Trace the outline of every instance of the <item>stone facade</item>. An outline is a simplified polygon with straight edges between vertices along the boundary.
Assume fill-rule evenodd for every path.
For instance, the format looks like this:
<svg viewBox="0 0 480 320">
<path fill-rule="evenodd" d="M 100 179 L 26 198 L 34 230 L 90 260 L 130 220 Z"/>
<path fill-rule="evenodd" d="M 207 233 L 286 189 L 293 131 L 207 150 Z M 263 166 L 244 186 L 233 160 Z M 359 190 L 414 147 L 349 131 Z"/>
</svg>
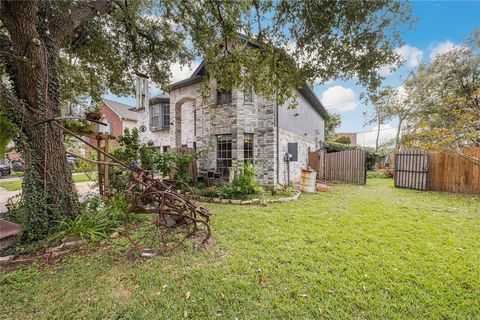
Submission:
<svg viewBox="0 0 480 320">
<path fill-rule="evenodd" d="M 280 155 L 285 155 L 288 151 L 288 143 L 295 142 L 293 143 L 298 143 L 298 159 L 299 160 L 287 163 L 282 157 L 279 162 L 279 183 L 283 185 L 286 183 L 289 175 L 290 181 L 295 184 L 300 182 L 302 168 L 307 168 L 308 164 L 308 151 L 314 151 L 316 146 L 314 141 L 311 140 L 302 135 L 299 135 L 285 129 L 279 128 L 279 143 Z"/>
<path fill-rule="evenodd" d="M 271 102 L 267 101 L 260 96 L 253 95 L 253 101 L 245 101 L 243 90 L 233 90 L 231 103 L 222 105 L 216 105 L 216 82 L 211 82 L 209 93 L 205 96 L 202 82 L 198 82 L 172 89 L 170 93 L 170 116 L 171 124 L 169 130 L 151 132 L 148 128 L 148 110 L 139 110 L 139 125 L 145 125 L 147 130 L 140 135 L 143 142 L 150 140 L 161 150 L 163 146 L 176 147 L 186 146 L 193 147 L 202 152 L 198 164 L 199 170 L 215 170 L 217 166 L 217 136 L 222 135 L 231 135 L 232 165 L 233 170 L 242 167 L 244 162 L 244 142 L 245 134 L 253 134 L 253 149 L 254 163 L 258 176 L 259 181 L 265 185 L 274 185 L 278 182 L 285 183 L 286 169 L 284 159 L 288 142 L 297 142 L 299 147 L 299 161 L 290 163 L 291 181 L 299 181 L 301 168 L 307 167 L 307 154 L 309 147 L 312 151 L 319 142 L 323 141 L 324 121 L 320 115 L 299 96 L 297 112 L 302 112 L 302 116 L 298 118 L 293 115 L 287 105 L 278 107 L 279 157 L 278 180 L 277 176 L 277 122 L 276 106 Z M 298 130 L 290 129 L 291 123 L 297 121 Z"/>
</svg>

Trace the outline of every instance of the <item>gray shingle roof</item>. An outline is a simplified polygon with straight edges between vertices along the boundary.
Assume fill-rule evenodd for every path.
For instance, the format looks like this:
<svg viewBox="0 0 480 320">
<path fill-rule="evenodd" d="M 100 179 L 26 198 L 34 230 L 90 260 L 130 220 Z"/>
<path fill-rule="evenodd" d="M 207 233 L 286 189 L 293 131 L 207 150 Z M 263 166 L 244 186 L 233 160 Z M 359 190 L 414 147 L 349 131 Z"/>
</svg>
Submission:
<svg viewBox="0 0 480 320">
<path fill-rule="evenodd" d="M 127 120 L 137 121 L 138 120 L 138 116 L 137 112 L 130 110 L 135 107 L 121 103 L 106 99 L 103 99 L 103 102 L 109 106 L 112 110 L 120 116 L 120 118 Z"/>
</svg>

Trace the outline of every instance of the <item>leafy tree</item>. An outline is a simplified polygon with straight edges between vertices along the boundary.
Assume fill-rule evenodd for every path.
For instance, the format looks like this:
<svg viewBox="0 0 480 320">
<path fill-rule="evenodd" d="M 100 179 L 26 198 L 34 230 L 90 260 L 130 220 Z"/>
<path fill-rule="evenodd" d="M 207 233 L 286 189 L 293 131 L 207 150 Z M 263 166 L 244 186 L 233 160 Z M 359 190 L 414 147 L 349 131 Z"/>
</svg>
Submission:
<svg viewBox="0 0 480 320">
<path fill-rule="evenodd" d="M 365 98 L 365 102 L 368 103 L 370 102 L 373 107 L 372 110 L 368 110 L 364 112 L 364 116 L 366 119 L 366 125 L 377 124 L 377 131 L 375 145 L 375 150 L 379 150 L 379 140 L 381 129 L 381 125 L 385 124 L 392 116 L 390 112 L 391 99 L 392 95 L 390 87 L 377 92 L 371 93 Z"/>
<path fill-rule="evenodd" d="M 10 122 L 6 116 L 1 113 L 0 114 L 0 158 L 2 158 L 7 150 L 6 150 L 9 143 L 14 137 L 15 133 L 15 128 L 11 122 Z"/>
<path fill-rule="evenodd" d="M 333 139 L 335 135 L 335 131 L 341 124 L 341 118 L 339 114 L 334 113 L 329 115 L 329 119 L 326 121 L 325 128 L 326 136 L 326 140 L 331 140 Z"/>
<path fill-rule="evenodd" d="M 415 110 L 410 116 L 414 128 L 413 133 L 405 138 L 405 142 L 410 146 L 422 147 L 430 150 L 439 149 L 445 149 L 453 151 L 480 165 L 479 159 L 464 154 L 461 148 L 471 146 L 480 146 L 480 108 L 479 104 L 480 84 L 480 29 L 472 34 L 464 45 L 454 50 L 440 55 L 430 64 L 420 66 L 412 78 L 405 82 L 405 88 L 411 88 L 407 94 L 409 104 L 415 106 Z"/>
<path fill-rule="evenodd" d="M 343 136 L 341 136 L 333 140 L 335 142 L 345 144 L 351 144 L 351 139 L 349 137 Z"/>
<path fill-rule="evenodd" d="M 147 73 L 153 81 L 167 88 L 172 63 L 188 63 L 201 56 L 205 60 L 208 71 L 206 83 L 211 79 L 217 79 L 223 88 L 248 86 L 272 101 L 275 97 L 280 104 L 295 95 L 295 88 L 307 83 L 338 78 L 344 79 L 356 77 L 361 85 L 373 91 L 380 83 L 381 79 L 377 71 L 381 67 L 399 62 L 393 48 L 401 44 L 400 34 L 402 27 L 411 24 L 410 5 L 402 1 L 299 1 L 248 0 L 244 1 L 194 0 L 90 0 L 49 0 L 11 1 L 0 1 L 0 106 L 2 111 L 20 132 L 21 138 L 18 145 L 28 164 L 24 187 L 24 203 L 30 222 L 39 221 L 39 232 L 26 235 L 33 241 L 44 236 L 55 226 L 58 215 L 67 217 L 77 215 L 76 194 L 64 155 L 63 132 L 54 124 L 35 125 L 40 121 L 57 117 L 64 105 L 86 95 L 97 101 L 106 90 L 118 95 L 132 93 L 133 72 Z M 261 46 L 261 50 L 246 50 L 246 39 L 254 46 Z"/>
</svg>

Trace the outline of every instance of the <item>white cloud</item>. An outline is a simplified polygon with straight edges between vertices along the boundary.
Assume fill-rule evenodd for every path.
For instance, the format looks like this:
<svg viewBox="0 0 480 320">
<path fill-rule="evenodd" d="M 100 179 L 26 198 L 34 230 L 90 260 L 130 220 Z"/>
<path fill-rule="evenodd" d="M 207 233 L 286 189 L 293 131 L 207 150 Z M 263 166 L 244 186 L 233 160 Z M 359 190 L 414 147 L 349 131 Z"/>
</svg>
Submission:
<svg viewBox="0 0 480 320">
<path fill-rule="evenodd" d="M 417 66 L 421 63 L 423 56 L 423 51 L 415 47 L 411 46 L 407 44 L 399 48 L 396 48 L 395 51 L 396 54 L 400 55 L 401 60 L 405 61 L 404 65 L 410 68 L 413 68 Z M 380 68 L 379 72 L 381 76 L 387 76 L 392 73 L 391 69 L 393 68 L 393 64 Z"/>
<path fill-rule="evenodd" d="M 431 49 L 430 55 L 430 59 L 433 60 L 435 59 L 437 55 L 441 54 L 457 49 L 461 48 L 463 46 L 454 43 L 448 40 L 439 43 Z"/>
<path fill-rule="evenodd" d="M 359 133 L 357 135 L 357 144 L 364 146 L 375 147 L 375 143 L 378 131 L 376 126 L 371 127 L 371 131 Z M 381 144 L 395 138 L 396 133 L 396 129 L 389 124 L 384 124 L 386 125 L 381 125 L 380 130 L 379 144 Z"/>
<path fill-rule="evenodd" d="M 405 45 L 401 47 L 396 49 L 395 52 L 401 56 L 404 61 L 405 59 L 405 65 L 413 68 L 417 66 L 421 63 L 423 56 L 423 51 L 415 47 L 409 45 Z"/>
<path fill-rule="evenodd" d="M 188 78 L 192 75 L 193 71 L 200 65 L 197 63 L 193 63 L 189 66 L 190 65 L 182 65 L 178 62 L 172 65 L 171 66 L 171 71 L 172 75 L 170 79 L 172 83 L 175 82 Z"/>
<path fill-rule="evenodd" d="M 359 103 L 358 99 L 355 93 L 352 89 L 337 85 L 326 89 L 322 94 L 321 101 L 325 108 L 330 109 L 334 109 L 338 111 L 347 111 L 355 109 Z"/>
</svg>

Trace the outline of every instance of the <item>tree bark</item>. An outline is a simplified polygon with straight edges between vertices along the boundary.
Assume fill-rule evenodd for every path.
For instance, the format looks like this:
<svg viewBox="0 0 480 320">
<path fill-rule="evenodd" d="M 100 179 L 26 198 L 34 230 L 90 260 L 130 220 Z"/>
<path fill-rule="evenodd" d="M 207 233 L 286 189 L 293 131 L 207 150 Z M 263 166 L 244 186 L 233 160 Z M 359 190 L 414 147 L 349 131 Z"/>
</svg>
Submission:
<svg viewBox="0 0 480 320">
<path fill-rule="evenodd" d="M 381 122 L 379 119 L 377 126 L 377 133 L 375 147 L 375 151 L 378 151 L 379 143 L 380 130 L 381 126 Z"/>
<path fill-rule="evenodd" d="M 397 127 L 397 129 L 395 141 L 395 147 L 394 149 L 396 153 L 399 149 L 400 143 L 400 134 L 403 121 L 403 118 L 399 117 L 399 123 Z"/>
<path fill-rule="evenodd" d="M 9 33 L 11 41 L 10 55 L 14 57 L 7 66 L 7 70 L 11 70 L 10 78 L 13 88 L 9 88 L 3 85 L 0 92 L 0 102 L 4 111 L 20 131 L 21 137 L 15 141 L 27 164 L 27 169 L 23 184 L 23 203 L 26 214 L 22 222 L 26 237 L 30 240 L 38 240 L 47 236 L 58 224 L 59 220 L 77 215 L 77 195 L 69 169 L 63 139 L 63 134 L 59 128 L 51 124 L 35 125 L 39 121 L 60 116 L 60 109 L 57 67 L 59 49 L 55 42 L 49 40 L 48 33 L 38 34 L 36 23 L 39 19 L 37 1 L 22 2 L 18 1 L 7 2 L 3 1 L 0 8 L 0 16 Z"/>
</svg>

